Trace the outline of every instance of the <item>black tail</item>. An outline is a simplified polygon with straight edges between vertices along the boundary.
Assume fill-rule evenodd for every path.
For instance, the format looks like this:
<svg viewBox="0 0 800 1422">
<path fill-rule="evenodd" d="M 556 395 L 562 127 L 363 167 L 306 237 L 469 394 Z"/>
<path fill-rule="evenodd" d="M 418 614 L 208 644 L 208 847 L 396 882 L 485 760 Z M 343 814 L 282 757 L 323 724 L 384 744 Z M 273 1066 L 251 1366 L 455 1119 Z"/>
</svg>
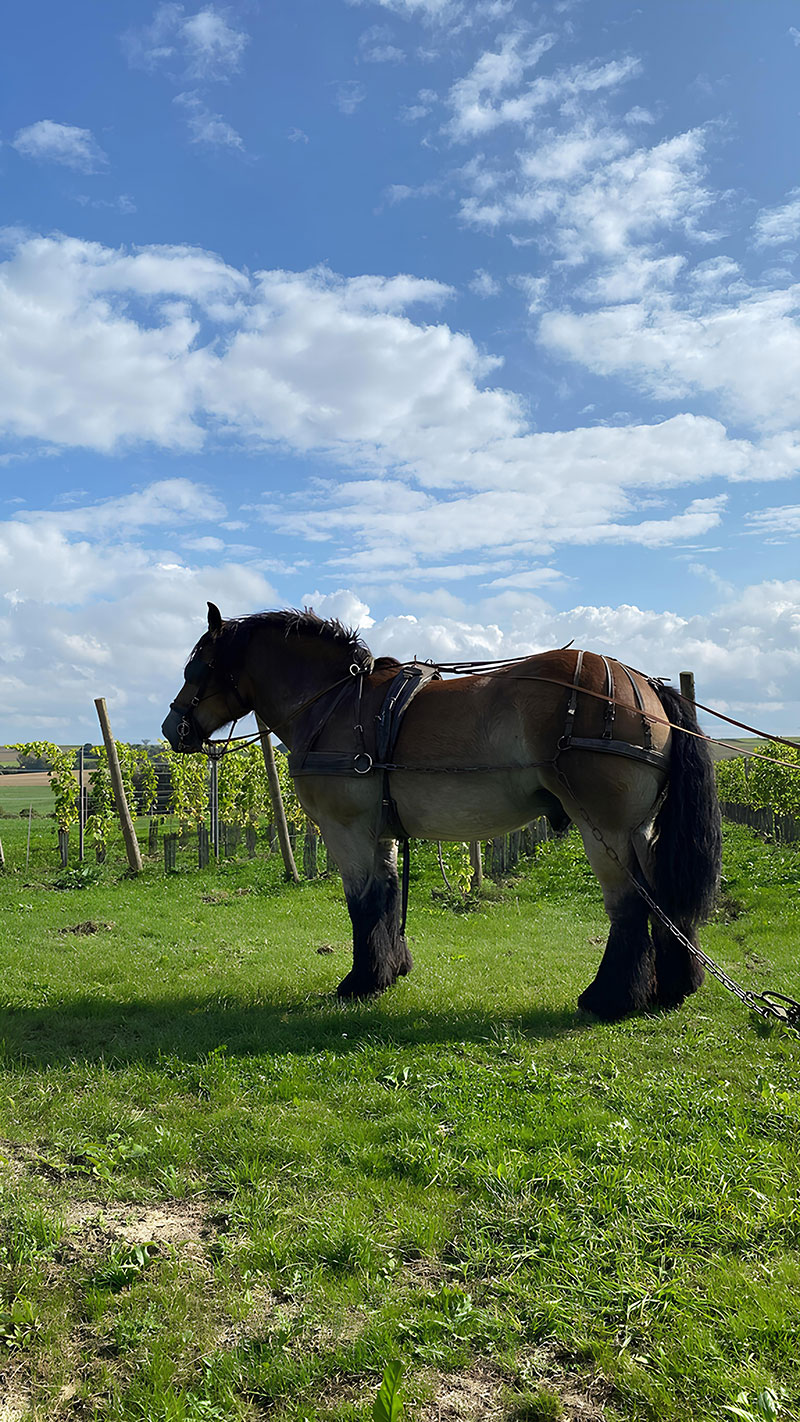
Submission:
<svg viewBox="0 0 800 1422">
<path fill-rule="evenodd" d="M 713 907 L 719 882 L 721 861 L 721 829 L 713 763 L 706 745 L 701 740 L 678 729 L 672 732 L 668 792 L 657 819 L 653 891 L 656 901 L 672 921 L 687 934 L 708 917 Z M 697 732 L 699 728 L 693 705 L 671 688 L 660 686 L 658 692 L 666 715 L 673 725 Z"/>
</svg>

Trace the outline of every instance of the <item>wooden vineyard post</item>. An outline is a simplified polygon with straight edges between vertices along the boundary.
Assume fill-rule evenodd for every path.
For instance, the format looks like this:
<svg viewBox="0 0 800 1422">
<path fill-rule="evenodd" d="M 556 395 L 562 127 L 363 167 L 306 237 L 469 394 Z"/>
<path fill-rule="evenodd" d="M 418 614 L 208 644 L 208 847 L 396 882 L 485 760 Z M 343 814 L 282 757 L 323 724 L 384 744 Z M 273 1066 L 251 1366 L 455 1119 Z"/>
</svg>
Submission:
<svg viewBox="0 0 800 1422">
<path fill-rule="evenodd" d="M 268 728 L 257 715 L 257 722 L 268 781 L 274 822 L 276 827 L 287 878 L 299 885 L 300 879 L 292 850 L 287 822 L 281 794 L 274 754 Z"/>
<path fill-rule="evenodd" d="M 318 847 L 319 837 L 315 826 L 309 820 L 306 825 L 303 848 L 303 858 L 304 874 L 307 879 L 311 880 L 316 878 L 318 874 Z"/>
<path fill-rule="evenodd" d="M 695 680 L 693 672 L 688 671 L 680 672 L 680 694 L 693 703 L 696 701 Z"/>
<path fill-rule="evenodd" d="M 470 842 L 469 849 L 471 872 L 470 892 L 478 892 L 482 886 L 483 880 L 483 869 L 482 862 L 481 845 L 480 841 Z"/>
<path fill-rule="evenodd" d="M 105 699 L 97 698 L 95 702 L 108 758 L 108 764 L 116 808 L 120 819 L 130 871 L 135 874 L 142 873 L 142 860 L 135 829 L 125 794 L 116 746 L 111 730 Z"/>
</svg>

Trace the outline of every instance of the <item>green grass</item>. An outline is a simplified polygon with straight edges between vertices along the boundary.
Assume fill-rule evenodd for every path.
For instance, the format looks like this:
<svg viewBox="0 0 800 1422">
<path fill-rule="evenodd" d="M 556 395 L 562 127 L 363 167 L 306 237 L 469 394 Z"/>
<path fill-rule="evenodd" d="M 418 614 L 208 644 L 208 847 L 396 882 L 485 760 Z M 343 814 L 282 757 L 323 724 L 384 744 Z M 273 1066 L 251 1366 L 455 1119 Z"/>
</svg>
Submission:
<svg viewBox="0 0 800 1422">
<path fill-rule="evenodd" d="M 605 921 L 596 884 L 574 840 L 547 846 L 516 880 L 489 887 L 479 912 L 456 914 L 439 898 L 431 851 L 416 850 L 409 923 L 416 971 L 376 1003 L 340 1006 L 332 995 L 348 964 L 349 925 L 337 880 L 289 888 L 273 858 L 166 876 L 154 861 L 137 882 L 125 877 L 118 847 L 101 871 L 59 876 L 52 822 L 35 821 L 31 868 L 24 870 L 26 823 L 1 822 L 9 869 L 0 883 L 4 928 L 0 1009 L 0 1384 L 17 1397 L 19 1417 L 126 1419 L 367 1419 L 388 1359 L 403 1359 L 404 1417 L 436 1417 L 448 1389 L 475 1383 L 506 1419 L 559 1417 L 562 1393 L 586 1396 L 613 1422 L 721 1422 L 740 1394 L 782 1391 L 781 1418 L 800 1415 L 799 1038 L 761 1023 L 713 982 L 679 1012 L 599 1026 L 573 1007 L 601 955 Z M 725 900 L 703 944 L 744 985 L 797 991 L 800 857 L 735 827 L 727 834 Z"/>
</svg>

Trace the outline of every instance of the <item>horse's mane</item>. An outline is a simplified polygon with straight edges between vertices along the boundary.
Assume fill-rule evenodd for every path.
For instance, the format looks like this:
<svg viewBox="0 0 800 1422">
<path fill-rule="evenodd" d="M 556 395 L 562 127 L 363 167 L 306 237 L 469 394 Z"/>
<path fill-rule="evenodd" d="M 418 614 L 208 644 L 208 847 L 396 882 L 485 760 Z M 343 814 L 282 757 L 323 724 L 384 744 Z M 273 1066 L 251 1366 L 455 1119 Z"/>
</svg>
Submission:
<svg viewBox="0 0 800 1422">
<path fill-rule="evenodd" d="M 371 672 L 376 660 L 356 629 L 350 628 L 337 619 L 322 619 L 311 609 L 284 609 L 257 613 L 225 621 L 216 645 L 225 662 L 231 662 L 237 654 L 243 652 L 250 639 L 260 628 L 267 627 L 282 631 L 285 637 L 316 638 L 341 648 L 342 652 L 366 672 Z M 190 660 L 196 655 L 203 643 L 202 638 L 191 655 Z"/>
</svg>

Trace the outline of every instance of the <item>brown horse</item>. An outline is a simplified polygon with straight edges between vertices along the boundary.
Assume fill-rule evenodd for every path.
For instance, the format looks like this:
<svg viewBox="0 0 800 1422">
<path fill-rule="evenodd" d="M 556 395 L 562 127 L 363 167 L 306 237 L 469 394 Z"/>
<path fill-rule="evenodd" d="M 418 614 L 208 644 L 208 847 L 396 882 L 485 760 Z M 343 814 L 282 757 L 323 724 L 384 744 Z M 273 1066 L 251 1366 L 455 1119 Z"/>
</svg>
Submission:
<svg viewBox="0 0 800 1422">
<path fill-rule="evenodd" d="M 690 703 L 670 689 L 603 656 L 567 649 L 542 653 L 499 668 L 423 684 L 404 712 L 389 758 L 380 759 L 379 715 L 401 667 L 393 658 L 375 659 L 356 633 L 310 612 L 270 612 L 228 621 L 209 603 L 208 631 L 198 642 L 185 669 L 185 681 L 162 728 L 174 750 L 199 751 L 214 731 L 252 710 L 289 746 L 298 796 L 340 868 L 353 928 L 353 966 L 337 990 L 343 998 L 378 994 L 413 966 L 400 922 L 396 837 L 472 841 L 504 834 L 543 814 L 559 827 L 575 821 L 602 891 L 611 927 L 597 976 L 578 1001 L 580 1006 L 609 1021 L 636 1010 L 676 1006 L 702 983 L 702 965 L 654 913 L 636 888 L 641 884 L 690 943 L 713 903 L 720 867 L 720 835 L 713 769 Z"/>
</svg>

